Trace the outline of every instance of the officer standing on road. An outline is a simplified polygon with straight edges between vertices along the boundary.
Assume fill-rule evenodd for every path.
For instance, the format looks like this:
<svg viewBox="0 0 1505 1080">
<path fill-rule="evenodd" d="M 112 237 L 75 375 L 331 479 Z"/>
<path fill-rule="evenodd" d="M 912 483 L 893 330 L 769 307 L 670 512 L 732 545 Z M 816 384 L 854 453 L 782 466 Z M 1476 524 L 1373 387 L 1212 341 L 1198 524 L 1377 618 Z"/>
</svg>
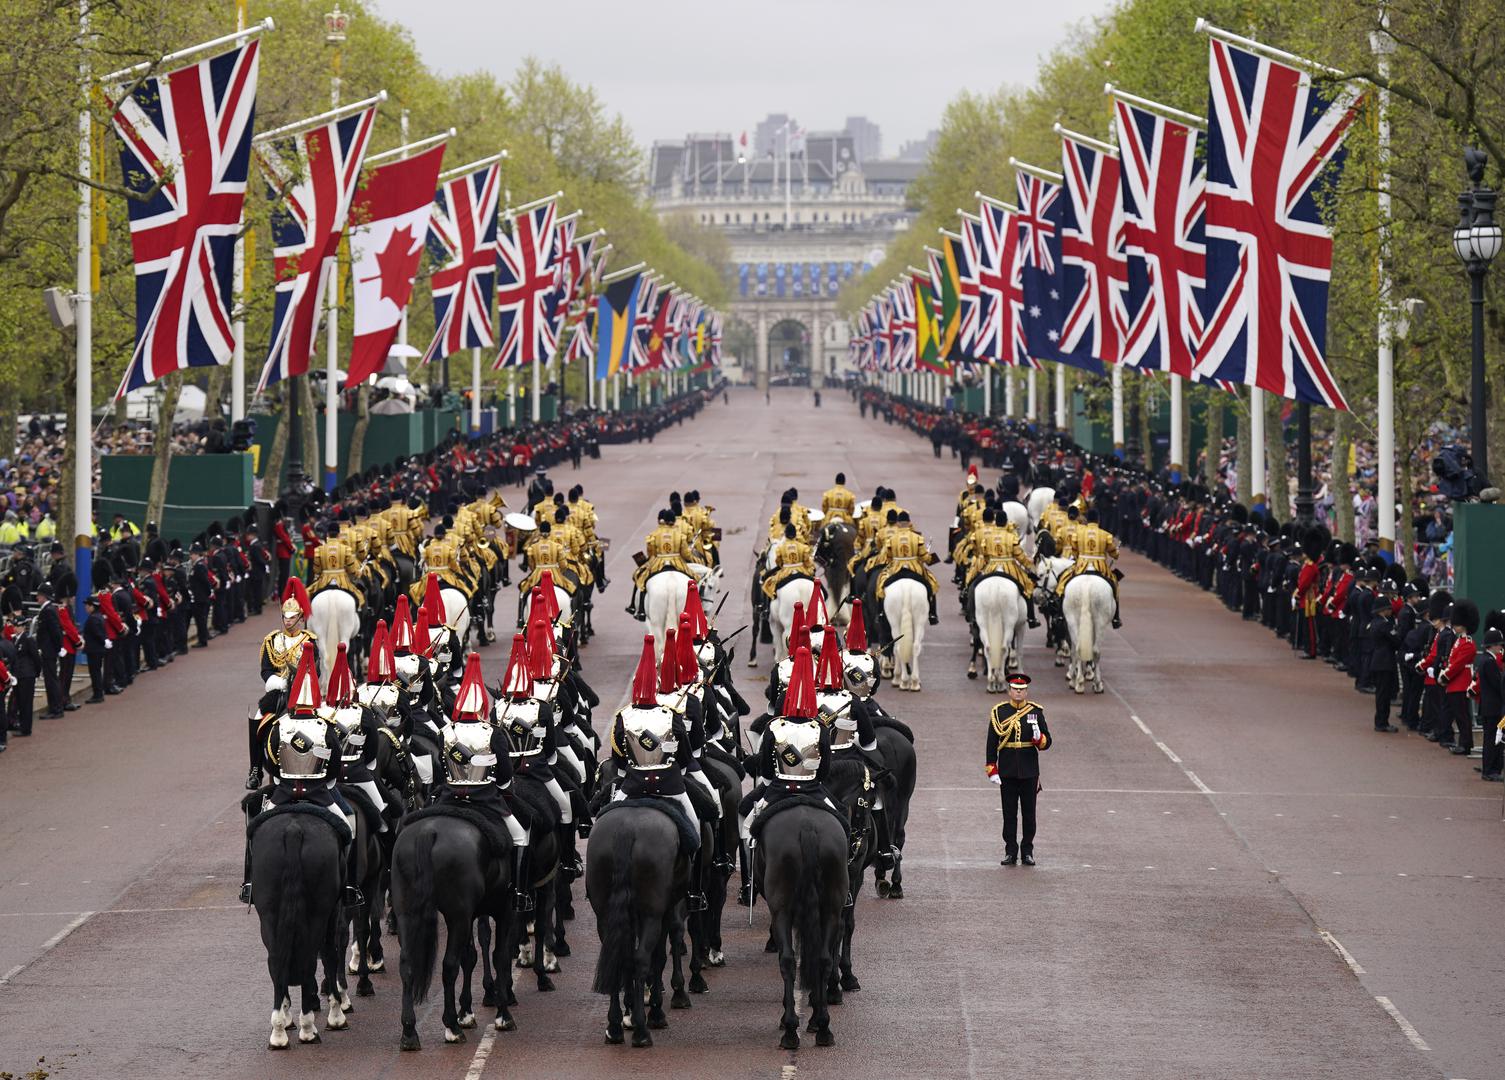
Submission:
<svg viewBox="0 0 1505 1080">
<path fill-rule="evenodd" d="M 1000 865 L 1011 866 L 1020 861 L 1027 866 L 1034 866 L 1033 844 L 1036 827 L 1036 800 L 1039 789 L 1039 752 L 1050 748 L 1051 741 L 1042 706 L 1028 699 L 1029 675 L 1015 673 L 1008 676 L 1008 700 L 993 708 L 986 738 L 986 772 L 991 782 L 1001 788 L 1005 853 Z"/>
</svg>

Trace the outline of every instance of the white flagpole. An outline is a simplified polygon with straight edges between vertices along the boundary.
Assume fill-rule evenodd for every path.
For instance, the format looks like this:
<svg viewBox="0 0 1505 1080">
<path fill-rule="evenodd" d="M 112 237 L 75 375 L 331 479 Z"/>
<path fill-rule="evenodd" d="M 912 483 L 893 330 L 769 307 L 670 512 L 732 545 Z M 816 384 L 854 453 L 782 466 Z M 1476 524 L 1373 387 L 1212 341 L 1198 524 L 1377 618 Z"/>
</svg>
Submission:
<svg viewBox="0 0 1505 1080">
<path fill-rule="evenodd" d="M 1388 168 L 1390 153 L 1389 91 L 1384 84 L 1390 69 L 1389 55 L 1396 47 L 1388 32 L 1389 20 L 1386 4 L 1382 0 L 1380 7 L 1380 29 L 1370 36 L 1381 81 L 1378 92 L 1378 151 L 1380 179 L 1377 201 L 1381 228 L 1378 264 L 1379 300 L 1377 364 L 1377 494 L 1378 534 L 1381 550 L 1393 557 L 1395 553 L 1396 535 L 1395 421 L 1394 390 L 1394 310 L 1391 297 L 1392 285 L 1386 260 L 1391 212 L 1390 178 Z"/>
<path fill-rule="evenodd" d="M 472 346 L 471 351 L 471 369 L 472 395 L 470 416 L 471 438 L 478 437 L 481 423 L 481 348 Z"/>
<path fill-rule="evenodd" d="M 325 464 L 323 490 L 329 492 L 336 486 L 338 479 L 338 356 L 339 257 L 337 248 L 327 287 L 326 349 L 325 426 Z M 341 52 L 338 42 L 332 42 L 335 46 L 331 84 L 331 109 L 339 109 L 341 87 L 340 66 Z"/>
<path fill-rule="evenodd" d="M 541 387 L 541 374 L 540 369 L 543 363 L 542 359 L 536 359 L 531 365 L 531 400 L 530 415 L 533 423 L 539 423 L 541 416 L 541 403 L 540 399 Z"/>
<path fill-rule="evenodd" d="M 983 416 L 991 416 L 992 412 L 993 384 L 993 370 L 991 365 L 983 365 Z"/>
<path fill-rule="evenodd" d="M 80 583 L 78 595 L 81 599 L 91 591 L 93 544 L 92 497 L 92 204 L 92 188 L 81 180 L 78 186 L 76 282 L 73 310 L 75 328 L 76 370 L 75 413 L 71 435 L 75 453 L 74 504 L 75 552 L 75 571 Z M 83 100 L 88 101 L 91 84 L 90 45 L 90 0 L 80 0 L 79 11 L 80 38 L 83 48 L 80 66 L 80 84 L 85 91 Z M 78 168 L 80 177 L 86 180 L 91 176 L 91 116 L 86 104 L 79 114 Z"/>
<path fill-rule="evenodd" d="M 1054 377 L 1055 413 L 1055 425 L 1058 431 L 1067 431 L 1067 424 L 1066 383 L 1064 365 L 1057 363 L 1055 367 Z"/>
<path fill-rule="evenodd" d="M 1183 377 L 1172 373 L 1169 378 L 1170 384 L 1170 430 L 1169 463 L 1173 479 L 1180 480 L 1185 472 L 1185 450 L 1182 414 Z"/>
<path fill-rule="evenodd" d="M 1264 391 L 1256 386 L 1250 388 L 1250 457 L 1249 468 L 1251 504 L 1255 505 L 1264 500 L 1268 512 L 1276 509 L 1266 492 L 1265 425 L 1265 408 Z M 1283 517 L 1287 511 L 1283 503 L 1276 512 Z"/>
<path fill-rule="evenodd" d="M 1115 453 L 1121 456 L 1125 442 L 1124 402 L 1122 380 L 1122 364 L 1111 364 L 1112 410 L 1112 440 Z"/>
<path fill-rule="evenodd" d="M 507 407 L 509 427 L 516 427 L 516 368 L 509 368 L 507 384 L 508 402 Z"/>
<path fill-rule="evenodd" d="M 1032 367 L 1028 370 L 1027 383 L 1027 418 L 1032 421 L 1038 420 L 1038 370 Z"/>
<path fill-rule="evenodd" d="M 1004 367 L 1005 416 L 1013 418 L 1016 412 L 1016 398 L 1015 375 L 1014 370 L 1010 367 Z"/>
<path fill-rule="evenodd" d="M 233 249 L 232 290 L 232 338 L 233 342 L 231 362 L 231 423 L 245 419 L 245 325 L 243 304 L 245 263 L 244 239 L 237 236 Z M 246 30 L 246 0 L 236 0 L 236 34 Z M 218 405 L 217 401 L 214 405 L 217 413 Z M 245 217 L 242 212 L 242 226 Z"/>
</svg>

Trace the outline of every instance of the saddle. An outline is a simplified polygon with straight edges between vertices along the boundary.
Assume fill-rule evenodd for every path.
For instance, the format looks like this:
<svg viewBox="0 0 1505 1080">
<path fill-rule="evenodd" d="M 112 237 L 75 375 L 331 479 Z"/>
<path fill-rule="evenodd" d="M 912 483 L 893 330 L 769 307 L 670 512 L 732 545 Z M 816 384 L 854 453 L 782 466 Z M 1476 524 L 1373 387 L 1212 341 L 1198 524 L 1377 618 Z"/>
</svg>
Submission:
<svg viewBox="0 0 1505 1080">
<path fill-rule="evenodd" d="M 368 831 L 373 834 L 379 832 L 384 822 L 375 805 L 364 790 L 347 784 L 340 784 L 338 788 L 341 794 L 365 821 Z"/>
<path fill-rule="evenodd" d="M 755 840 L 760 840 L 762 832 L 768 821 L 787 809 L 799 806 L 808 806 L 825 811 L 841 824 L 844 836 L 848 836 L 848 823 L 846 818 L 829 804 L 824 797 L 801 793 L 792 793 L 767 803 L 754 820 L 751 827 L 751 834 Z"/>
<path fill-rule="evenodd" d="M 516 802 L 521 802 L 533 826 L 550 831 L 559 829 L 562 824 L 557 803 L 541 781 L 523 774 L 514 774 L 511 793 Z"/>
<path fill-rule="evenodd" d="M 417 821 L 434 817 L 447 817 L 462 820 L 478 829 L 486 840 L 491 858 L 506 858 L 513 846 L 502 814 L 481 804 L 463 803 L 459 801 L 446 801 L 442 796 L 440 801 L 405 816 L 398 829 L 399 833 Z"/>
<path fill-rule="evenodd" d="M 650 797 L 626 798 L 625 799 L 606 803 L 596 816 L 598 822 L 605 815 L 616 809 L 626 807 L 643 807 L 655 809 L 669 816 L 674 823 L 679 834 L 680 850 L 686 854 L 691 854 L 699 849 L 701 839 L 678 804 L 666 799 Z"/>
<path fill-rule="evenodd" d="M 335 824 L 331 813 L 338 813 L 337 809 L 328 808 L 311 803 L 294 801 L 262 810 L 247 822 L 247 843 L 251 841 L 256 831 L 272 818 L 289 814 L 299 814 L 313 817 L 325 824 L 334 834 L 342 850 L 352 841 L 347 832 Z M 242 809 L 249 814 L 254 804 L 258 804 L 265 796 L 265 788 L 247 794 L 241 801 Z"/>
</svg>

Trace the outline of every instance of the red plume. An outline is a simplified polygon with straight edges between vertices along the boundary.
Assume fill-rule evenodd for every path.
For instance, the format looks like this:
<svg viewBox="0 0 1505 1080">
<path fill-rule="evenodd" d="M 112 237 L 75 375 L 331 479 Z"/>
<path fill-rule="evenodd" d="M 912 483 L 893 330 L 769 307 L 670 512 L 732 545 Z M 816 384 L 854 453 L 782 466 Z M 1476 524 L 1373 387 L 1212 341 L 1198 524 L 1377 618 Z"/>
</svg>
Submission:
<svg viewBox="0 0 1505 1080">
<path fill-rule="evenodd" d="M 318 676 L 315 645 L 311 642 L 305 642 L 298 666 L 292 681 L 288 697 L 288 705 L 291 712 L 303 715 L 315 713 L 322 705 Z"/>
<path fill-rule="evenodd" d="M 348 646 L 342 642 L 338 644 L 336 657 L 332 665 L 326 688 L 325 699 L 331 705 L 342 706 L 351 704 L 354 700 L 354 689 L 353 680 L 348 660 Z"/>
<path fill-rule="evenodd" d="M 633 680 L 632 689 L 632 705 L 640 707 L 652 707 L 657 705 L 656 688 L 656 671 L 654 641 L 652 634 L 644 635 L 643 647 Z"/>
<path fill-rule="evenodd" d="M 868 647 L 861 598 L 853 598 L 851 605 L 851 615 L 847 633 L 846 645 L 847 651 L 867 653 Z"/>
<path fill-rule="evenodd" d="M 528 654 L 524 634 L 518 633 L 514 635 L 510 654 L 502 685 L 503 695 L 514 700 L 523 700 L 532 696 L 532 681 L 529 673 Z"/>
<path fill-rule="evenodd" d="M 844 688 L 844 675 L 841 657 L 842 643 L 837 629 L 834 624 L 828 624 L 824 629 L 824 638 L 819 660 L 816 681 L 817 688 L 823 690 L 839 690 Z"/>
<path fill-rule="evenodd" d="M 488 713 L 490 705 L 482 677 L 480 658 L 477 652 L 470 652 L 467 656 L 465 668 L 455 701 L 452 717 L 455 721 L 484 719 Z"/>
<path fill-rule="evenodd" d="M 680 687 L 677 642 L 677 631 L 673 626 L 665 630 L 665 641 L 663 655 L 659 667 L 658 692 L 665 694 L 675 692 Z"/>
<path fill-rule="evenodd" d="M 699 665 L 696 656 L 693 633 L 691 627 L 691 616 L 683 612 L 680 616 L 677 638 L 677 651 L 678 679 L 681 685 L 691 685 L 698 681 L 700 674 Z"/>
<path fill-rule="evenodd" d="M 692 636 L 695 642 L 705 641 L 709 634 L 709 626 L 698 589 L 692 586 L 686 589 L 686 598 L 683 614 L 689 616 Z"/>
<path fill-rule="evenodd" d="M 305 585 L 301 579 L 294 576 L 289 576 L 280 601 L 284 604 L 291 597 L 297 600 L 304 619 L 308 618 L 311 613 L 311 601 Z"/>
<path fill-rule="evenodd" d="M 788 718 L 816 719 L 817 707 L 815 696 L 813 662 L 808 647 L 801 646 L 796 652 L 788 687 L 785 692 L 783 705 L 780 715 Z"/>
</svg>

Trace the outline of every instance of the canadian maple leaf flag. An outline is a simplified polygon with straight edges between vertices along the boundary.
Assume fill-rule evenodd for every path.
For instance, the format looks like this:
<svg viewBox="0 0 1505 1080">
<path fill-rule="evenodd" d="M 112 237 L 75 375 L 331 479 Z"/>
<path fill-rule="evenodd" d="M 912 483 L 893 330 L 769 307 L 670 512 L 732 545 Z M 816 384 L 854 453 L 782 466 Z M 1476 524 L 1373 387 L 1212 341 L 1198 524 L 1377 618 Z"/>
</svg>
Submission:
<svg viewBox="0 0 1505 1080">
<path fill-rule="evenodd" d="M 349 233 L 354 297 L 354 331 L 347 385 L 354 386 L 382 369 L 410 299 L 424 245 L 444 150 L 442 144 L 423 153 L 374 168 L 354 200 Z"/>
</svg>

